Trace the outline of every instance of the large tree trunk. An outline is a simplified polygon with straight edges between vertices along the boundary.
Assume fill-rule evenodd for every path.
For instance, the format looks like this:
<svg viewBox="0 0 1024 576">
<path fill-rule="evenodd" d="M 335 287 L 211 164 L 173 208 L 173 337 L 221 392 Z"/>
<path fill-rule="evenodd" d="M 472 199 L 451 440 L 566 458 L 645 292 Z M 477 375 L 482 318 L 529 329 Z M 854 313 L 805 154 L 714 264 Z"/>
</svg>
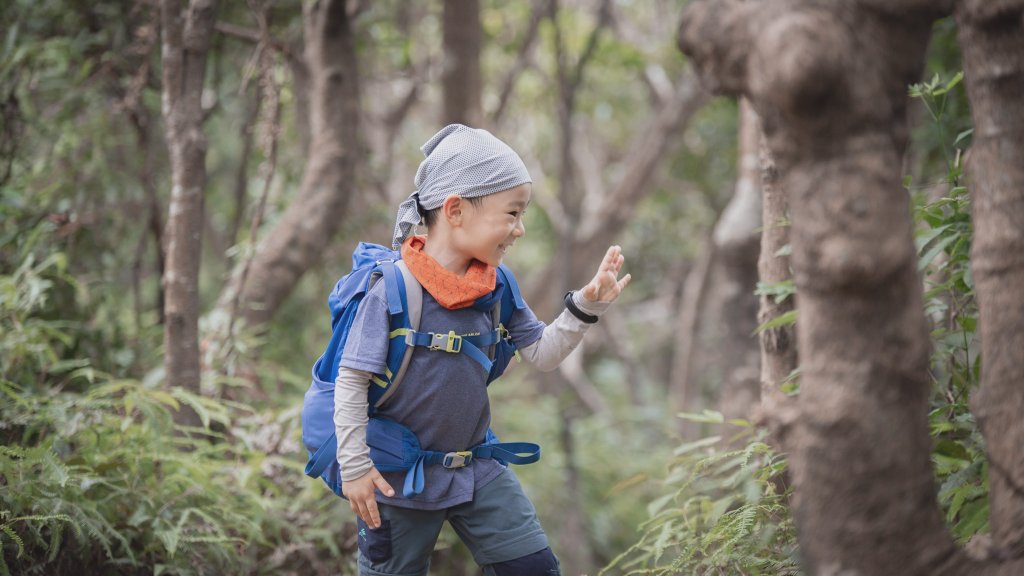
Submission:
<svg viewBox="0 0 1024 576">
<path fill-rule="evenodd" d="M 479 127 L 483 120 L 481 100 L 482 81 L 481 77 L 480 56 L 482 45 L 482 31 L 479 0 L 444 0 L 443 29 L 444 59 L 442 68 L 442 83 L 444 94 L 443 124 L 460 123 L 475 127 Z"/>
<path fill-rule="evenodd" d="M 167 259 L 164 277 L 165 295 L 165 364 L 167 383 L 197 393 L 200 387 L 200 364 L 198 344 L 199 291 L 198 282 L 200 263 L 204 197 L 207 175 L 205 166 L 207 142 L 203 129 L 202 97 L 208 53 L 216 16 L 216 0 L 193 0 L 185 12 L 178 0 L 164 0 L 161 5 L 162 42 L 163 114 L 171 166 L 172 186 L 167 228 Z M 196 424 L 195 413 L 181 412 L 183 423 Z"/>
<path fill-rule="evenodd" d="M 1024 82 L 1024 0 L 964 0 L 957 13 L 968 90 L 975 127 L 970 163 L 972 211 L 974 235 L 970 262 L 979 302 L 983 366 L 980 390 L 971 406 L 985 437 L 989 457 L 990 519 L 994 544 L 1001 554 L 1012 557 L 1024 555 L 1024 458 L 1020 455 L 1024 440 L 1024 270 Z"/>
<path fill-rule="evenodd" d="M 244 286 L 239 286 L 244 262 L 237 268 L 220 301 L 222 307 L 229 306 L 236 291 L 241 290 L 238 312 L 249 329 L 258 329 L 271 319 L 307 269 L 316 263 L 347 217 L 346 209 L 357 179 L 355 172 L 358 150 L 358 121 L 359 95 L 356 56 L 350 19 L 343 0 L 320 0 L 303 3 L 306 65 L 310 89 L 309 102 L 310 145 L 303 180 L 297 196 L 273 228 L 269 231 L 256 249 Z M 293 68 L 299 75 L 304 70 Z"/>
<path fill-rule="evenodd" d="M 900 166 L 907 139 L 906 86 L 919 78 L 932 20 L 950 5 L 923 0 L 826 3 L 795 0 L 748 2 L 704 0 L 689 5 L 681 30 L 681 46 L 717 90 L 746 94 L 763 119 L 768 143 L 778 165 L 782 187 L 791 197 L 793 265 L 801 317 L 797 329 L 802 368 L 799 416 L 787 441 L 796 492 L 794 510 L 804 563 L 809 574 L 966 574 L 973 568 L 948 536 L 936 503 L 926 416 L 928 392 L 928 343 L 907 198 L 901 186 Z"/>
</svg>

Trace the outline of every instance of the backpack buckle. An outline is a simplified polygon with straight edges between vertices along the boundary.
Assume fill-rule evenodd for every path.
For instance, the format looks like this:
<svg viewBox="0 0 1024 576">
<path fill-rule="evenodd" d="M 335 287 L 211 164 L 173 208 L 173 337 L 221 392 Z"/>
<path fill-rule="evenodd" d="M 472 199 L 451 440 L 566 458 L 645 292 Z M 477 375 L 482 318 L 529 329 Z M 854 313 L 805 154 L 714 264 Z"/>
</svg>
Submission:
<svg viewBox="0 0 1024 576">
<path fill-rule="evenodd" d="M 460 353 L 462 344 L 462 337 L 458 335 L 453 331 L 449 331 L 447 334 L 439 333 L 432 334 L 432 339 L 428 349 L 432 351 L 443 351 L 451 353 Z"/>
<path fill-rule="evenodd" d="M 454 469 L 455 468 L 461 468 L 471 463 L 473 456 L 472 451 L 458 451 L 445 454 L 442 464 L 444 468 Z"/>
</svg>

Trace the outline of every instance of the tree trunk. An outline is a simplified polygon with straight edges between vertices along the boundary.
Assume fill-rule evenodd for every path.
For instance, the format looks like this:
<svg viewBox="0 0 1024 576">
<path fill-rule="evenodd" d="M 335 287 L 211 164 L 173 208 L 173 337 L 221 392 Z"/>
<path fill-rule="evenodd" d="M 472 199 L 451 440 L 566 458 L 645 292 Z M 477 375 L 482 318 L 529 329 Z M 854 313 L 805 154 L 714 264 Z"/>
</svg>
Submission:
<svg viewBox="0 0 1024 576">
<path fill-rule="evenodd" d="M 793 420 L 794 402 L 782 391 L 782 385 L 798 366 L 798 355 L 795 329 L 793 325 L 770 328 L 761 332 L 759 339 L 761 350 L 761 407 L 754 420 L 768 428 L 775 442 L 781 443 L 787 427 Z M 761 175 L 762 203 L 762 225 L 761 248 L 758 266 L 760 282 L 769 285 L 778 284 L 792 279 L 789 256 L 783 252 L 790 241 L 788 218 L 788 204 L 785 192 L 778 184 L 778 174 L 774 161 L 765 141 L 758 118 L 758 140 Z M 794 310 L 794 298 L 790 297 L 780 302 L 770 295 L 761 295 L 757 324 L 762 325 Z"/>
<path fill-rule="evenodd" d="M 482 30 L 479 0 L 444 0 L 443 29 L 444 59 L 442 69 L 442 82 L 444 97 L 443 124 L 459 123 L 479 128 L 483 120 L 481 100 L 482 81 L 481 76 L 480 56 L 482 47 Z"/>
<path fill-rule="evenodd" d="M 200 364 L 198 342 L 199 295 L 198 280 L 200 265 L 204 197 L 207 175 L 205 166 L 207 142 L 203 129 L 202 99 L 207 58 L 216 16 L 216 0 L 192 0 L 186 12 L 177 0 L 163 0 L 161 7 L 163 40 L 162 44 L 163 114 L 170 159 L 172 182 L 171 198 L 167 224 L 167 259 L 164 277 L 165 293 L 165 366 L 168 385 L 181 387 L 197 393 L 200 386 Z M 181 412 L 183 423 L 196 424 L 195 413 Z"/>
<path fill-rule="evenodd" d="M 676 320 L 676 333 L 678 337 L 673 348 L 669 377 L 669 396 L 674 411 L 697 413 L 703 407 L 701 403 L 702 395 L 693 382 L 694 368 L 694 356 L 699 344 L 700 313 L 705 307 L 711 283 L 711 267 L 716 254 L 712 239 L 706 238 L 698 257 L 686 277 Z M 683 438 L 692 438 L 696 436 L 698 428 L 691 420 L 680 420 L 679 431 Z"/>
<path fill-rule="evenodd" d="M 1024 107 L 1024 0 L 965 0 L 959 4 L 957 14 L 969 98 L 975 127 L 969 165 L 973 226 L 971 266 L 979 302 L 983 366 L 980 390 L 971 405 L 984 435 L 989 457 L 990 520 L 995 548 L 1008 557 L 1024 556 L 1024 459 L 1019 451 L 1024 444 L 1024 234 Z"/>
<path fill-rule="evenodd" d="M 310 146 L 302 183 L 297 197 L 257 247 L 244 285 L 240 286 L 241 266 L 237 267 L 228 286 L 221 295 L 220 306 L 225 309 L 230 305 L 236 291 L 241 290 L 239 313 L 247 328 L 259 330 L 271 319 L 307 269 L 316 263 L 347 217 L 346 210 L 352 190 L 356 185 L 359 92 L 355 49 L 350 21 L 343 0 L 321 0 L 304 3 L 305 58 L 310 88 L 309 103 Z M 292 67 L 298 77 L 302 70 Z"/>
<path fill-rule="evenodd" d="M 750 419 L 759 399 L 759 345 L 754 333 L 757 327 L 758 297 L 754 294 L 758 275 L 758 257 L 760 250 L 761 205 L 760 176 L 758 157 L 760 130 L 756 115 L 745 100 L 741 100 L 738 143 L 739 152 L 737 178 L 733 197 L 716 224 L 712 237 L 715 247 L 716 280 L 721 332 L 717 346 L 721 367 L 722 379 L 718 399 L 720 411 L 726 419 Z"/>
<path fill-rule="evenodd" d="M 680 44 L 716 90 L 747 95 L 763 119 L 768 144 L 778 164 L 782 187 L 790 196 L 794 274 L 801 316 L 797 328 L 802 367 L 799 415 L 787 443 L 795 488 L 794 511 L 805 568 L 811 574 L 917 574 L 968 573 L 968 559 L 950 540 L 936 502 L 926 415 L 929 390 L 927 335 L 907 197 L 901 186 L 900 166 L 907 139 L 906 86 L 919 78 L 932 20 L 950 6 L 928 1 L 823 3 L 797 0 L 750 2 L 704 0 L 689 4 L 681 29 Z"/>
</svg>

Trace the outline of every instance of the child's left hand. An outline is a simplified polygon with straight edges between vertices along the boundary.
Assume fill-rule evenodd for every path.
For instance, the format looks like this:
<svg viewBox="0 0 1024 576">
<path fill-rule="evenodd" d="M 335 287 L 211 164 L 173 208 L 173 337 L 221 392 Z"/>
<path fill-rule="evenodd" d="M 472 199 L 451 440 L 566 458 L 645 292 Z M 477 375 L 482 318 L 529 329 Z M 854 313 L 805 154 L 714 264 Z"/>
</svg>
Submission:
<svg viewBox="0 0 1024 576">
<path fill-rule="evenodd" d="M 584 298 L 592 302 L 613 302 L 629 283 L 632 277 L 628 273 L 619 280 L 618 275 L 624 263 L 624 259 L 620 246 L 614 245 L 608 249 L 595 276 L 581 291 Z"/>
</svg>

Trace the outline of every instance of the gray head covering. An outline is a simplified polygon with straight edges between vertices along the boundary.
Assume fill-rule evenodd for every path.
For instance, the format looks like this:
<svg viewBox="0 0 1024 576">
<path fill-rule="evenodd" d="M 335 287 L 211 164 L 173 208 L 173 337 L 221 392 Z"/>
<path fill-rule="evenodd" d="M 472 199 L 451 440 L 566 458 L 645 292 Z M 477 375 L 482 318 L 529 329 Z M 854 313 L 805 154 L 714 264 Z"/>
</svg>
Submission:
<svg viewBox="0 0 1024 576">
<path fill-rule="evenodd" d="M 459 124 L 453 124 L 445 127 L 420 148 L 426 157 L 419 167 L 414 182 L 417 189 L 400 205 L 393 237 L 393 248 L 397 250 L 422 219 L 416 204 L 429 211 L 440 207 L 448 196 L 454 194 L 464 198 L 479 197 L 506 190 L 532 181 L 524 163 L 515 151 L 484 129 L 475 129 Z"/>
</svg>

